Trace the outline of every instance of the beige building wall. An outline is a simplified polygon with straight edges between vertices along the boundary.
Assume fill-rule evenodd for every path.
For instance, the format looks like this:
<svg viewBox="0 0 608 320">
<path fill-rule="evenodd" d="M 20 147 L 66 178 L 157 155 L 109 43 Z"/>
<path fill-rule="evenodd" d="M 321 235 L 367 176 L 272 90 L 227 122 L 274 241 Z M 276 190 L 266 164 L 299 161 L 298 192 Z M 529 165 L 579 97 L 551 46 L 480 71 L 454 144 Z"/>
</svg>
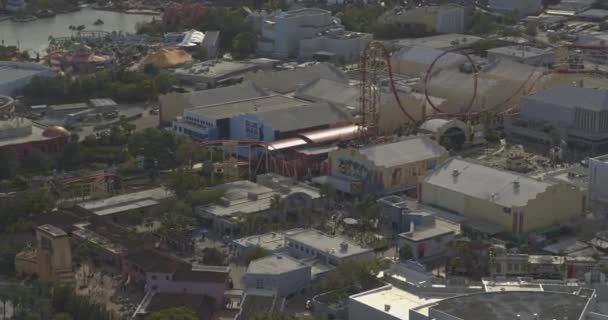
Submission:
<svg viewBox="0 0 608 320">
<path fill-rule="evenodd" d="M 503 207 L 489 200 L 472 197 L 455 191 L 445 189 L 439 186 L 422 183 L 421 202 L 426 203 L 461 214 L 467 217 L 495 223 L 505 228 L 505 230 L 512 231 L 514 214 L 523 213 L 523 223 L 522 232 L 525 233 L 554 224 L 569 224 L 583 213 L 584 196 L 580 190 L 564 184 L 557 184 L 550 187 L 543 193 L 539 194 L 535 199 L 530 200 L 525 207 L 511 207 L 511 213 L 506 213 Z"/>
<path fill-rule="evenodd" d="M 528 204 L 522 211 L 524 215 L 524 232 L 530 231 L 552 224 L 569 224 L 578 218 L 583 214 L 584 206 L 584 195 L 578 188 L 565 184 L 557 184 L 548 188 L 546 192 L 538 195 L 536 199 L 531 200 Z"/>
<path fill-rule="evenodd" d="M 185 109 L 192 107 L 189 101 L 185 97 L 185 95 L 177 92 L 173 92 L 163 95 L 159 95 L 160 109 L 159 116 L 161 125 L 170 125 L 171 123 L 176 117 L 181 115 Z"/>
<path fill-rule="evenodd" d="M 407 124 L 412 124 L 411 120 L 407 117 L 399 107 L 398 103 L 394 96 L 391 94 L 389 95 L 384 95 L 381 102 L 381 105 L 378 111 L 378 121 L 379 129 L 382 134 L 393 134 L 395 130 Z M 428 102 L 424 94 L 416 93 L 399 93 L 399 97 L 403 107 L 416 121 L 420 121 L 425 118 L 436 113 Z M 435 105 L 442 110 L 446 107 L 446 100 L 435 97 L 430 97 Z"/>
<path fill-rule="evenodd" d="M 368 175 L 376 172 L 380 172 L 383 179 L 383 185 L 385 190 L 391 190 L 403 188 L 404 186 L 411 187 L 415 187 L 419 184 L 419 179 L 427 173 L 428 169 L 428 161 L 433 161 L 438 164 L 445 160 L 448 154 L 433 159 L 429 159 L 421 161 L 406 163 L 392 167 L 378 167 L 365 156 L 359 153 L 357 149 L 351 148 L 346 149 L 339 149 L 330 153 L 329 155 L 331 166 L 331 175 L 340 177 L 349 178 L 349 176 L 341 172 L 339 159 L 345 159 L 354 160 L 366 166 L 368 170 Z"/>
<path fill-rule="evenodd" d="M 391 64 L 392 68 L 395 73 L 409 77 L 422 77 L 427 71 L 429 67 L 429 64 L 423 63 L 418 63 L 414 61 L 408 60 L 404 60 L 398 59 L 395 55 L 391 57 Z"/>
</svg>

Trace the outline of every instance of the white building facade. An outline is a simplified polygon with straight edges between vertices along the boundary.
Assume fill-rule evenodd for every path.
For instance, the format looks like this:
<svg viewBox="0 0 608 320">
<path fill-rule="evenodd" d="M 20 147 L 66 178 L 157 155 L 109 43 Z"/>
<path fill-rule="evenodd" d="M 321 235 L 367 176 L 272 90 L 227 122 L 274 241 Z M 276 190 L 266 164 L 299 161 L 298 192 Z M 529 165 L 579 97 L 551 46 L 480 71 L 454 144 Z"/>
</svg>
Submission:
<svg viewBox="0 0 608 320">
<path fill-rule="evenodd" d="M 314 8 L 306 8 L 286 12 L 282 12 L 264 21 L 261 29 L 261 33 L 257 44 L 258 52 L 278 58 L 285 58 L 298 56 L 300 40 L 314 37 L 321 32 L 329 29 L 335 25 L 330 11 Z"/>
<path fill-rule="evenodd" d="M 372 34 L 345 31 L 342 26 L 327 31 L 316 37 L 301 40 L 299 46 L 299 59 L 309 60 L 314 58 L 315 53 L 322 51 L 333 54 L 337 60 L 342 60 L 346 62 L 356 61 L 360 58 L 360 54 L 373 39 Z"/>
<path fill-rule="evenodd" d="M 291 257 L 284 255 L 273 255 L 267 257 L 252 261 L 243 279 L 247 290 L 263 290 L 270 291 L 282 298 L 295 293 L 309 285 L 311 280 L 311 266 L 299 262 Z"/>
<path fill-rule="evenodd" d="M 491 11 L 498 13 L 507 15 L 511 14 L 515 11 L 522 17 L 537 14 L 541 12 L 543 7 L 541 0 L 489 0 L 489 7 Z"/>
<path fill-rule="evenodd" d="M 608 155 L 598 157 L 589 159 L 589 188 L 588 195 L 590 200 L 599 202 L 608 203 Z"/>
</svg>

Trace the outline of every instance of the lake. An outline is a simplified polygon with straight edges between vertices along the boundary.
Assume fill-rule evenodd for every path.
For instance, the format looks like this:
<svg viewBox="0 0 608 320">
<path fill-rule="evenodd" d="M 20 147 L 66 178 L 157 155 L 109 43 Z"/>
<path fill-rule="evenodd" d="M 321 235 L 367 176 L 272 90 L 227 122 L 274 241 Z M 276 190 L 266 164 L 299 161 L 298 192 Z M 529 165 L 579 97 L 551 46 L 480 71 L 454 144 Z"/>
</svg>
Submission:
<svg viewBox="0 0 608 320">
<path fill-rule="evenodd" d="M 138 23 L 150 21 L 156 16 L 150 15 L 128 14 L 119 12 L 95 10 L 90 8 L 84 8 L 81 10 L 73 13 L 61 14 L 51 18 L 45 18 L 27 23 L 17 23 L 9 20 L 0 22 L 0 41 L 3 40 L 5 45 L 18 45 L 21 51 L 25 50 L 39 52 L 44 52 L 48 44 L 48 37 L 51 35 L 55 37 L 71 36 L 72 32 L 69 28 L 70 25 L 85 25 L 87 30 L 118 31 L 133 33 Z M 105 24 L 96 26 L 92 25 L 97 19 L 101 19 Z"/>
</svg>

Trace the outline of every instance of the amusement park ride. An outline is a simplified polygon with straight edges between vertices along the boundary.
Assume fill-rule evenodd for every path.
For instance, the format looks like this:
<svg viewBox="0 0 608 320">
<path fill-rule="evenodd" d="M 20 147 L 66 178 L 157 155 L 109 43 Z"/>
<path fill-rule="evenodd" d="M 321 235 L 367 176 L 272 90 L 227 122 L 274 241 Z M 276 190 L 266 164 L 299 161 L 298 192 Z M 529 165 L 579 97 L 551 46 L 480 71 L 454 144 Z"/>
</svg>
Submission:
<svg viewBox="0 0 608 320">
<path fill-rule="evenodd" d="M 396 87 L 389 52 L 380 41 L 371 41 L 363 51 L 360 62 L 361 81 L 359 86 L 360 113 L 356 127 L 356 132 L 349 144 L 356 147 L 383 142 L 386 138 L 381 136 L 379 128 L 379 110 L 383 84 L 387 84 L 403 116 L 404 132 L 414 133 L 423 122 L 433 119 L 457 119 L 465 123 L 470 128 L 474 126 L 492 126 L 501 125 L 504 115 L 518 113 L 517 97 L 528 94 L 543 77 L 552 74 L 562 74 L 581 73 L 606 76 L 606 72 L 599 71 L 597 67 L 593 70 L 583 70 L 572 67 L 572 61 L 580 58 L 583 51 L 604 56 L 608 50 L 608 46 L 580 46 L 570 45 L 557 48 L 555 68 L 541 71 L 540 67 L 534 69 L 519 87 L 502 102 L 492 106 L 475 109 L 473 107 L 478 95 L 478 78 L 479 68 L 468 54 L 461 50 L 448 50 L 435 58 L 426 71 L 423 90 L 426 102 L 434 112 L 428 116 L 425 111 L 420 119 L 416 119 L 402 103 Z M 201 146 L 211 151 L 212 175 L 221 174 L 225 180 L 235 180 L 241 178 L 254 179 L 259 173 L 272 172 L 291 177 L 299 177 L 302 168 L 296 168 L 293 161 L 288 161 L 285 149 L 277 148 L 277 144 L 255 140 L 215 140 L 202 142 Z M 456 51 L 464 56 L 472 66 L 473 90 L 468 104 L 455 113 L 446 112 L 437 106 L 430 97 L 429 84 L 433 76 L 433 70 L 437 62 L 447 54 Z M 83 197 L 98 193 L 113 193 L 120 185 L 120 180 L 116 175 L 106 172 L 85 177 L 66 179 L 52 186 L 67 197 Z M 214 155 L 221 154 L 221 161 L 213 163 Z M 287 145 L 298 137 L 280 142 Z M 298 166 L 307 165 L 306 160 L 298 161 Z"/>
</svg>

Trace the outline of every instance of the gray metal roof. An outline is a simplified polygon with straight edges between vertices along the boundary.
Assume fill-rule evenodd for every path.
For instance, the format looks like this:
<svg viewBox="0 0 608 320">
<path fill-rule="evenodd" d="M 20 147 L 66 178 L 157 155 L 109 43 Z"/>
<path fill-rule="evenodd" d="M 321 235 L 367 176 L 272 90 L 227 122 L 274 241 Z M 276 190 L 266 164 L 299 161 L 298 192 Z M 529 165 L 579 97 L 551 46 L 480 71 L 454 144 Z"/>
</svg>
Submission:
<svg viewBox="0 0 608 320">
<path fill-rule="evenodd" d="M 347 112 L 340 108 L 328 103 L 316 103 L 310 105 L 293 107 L 282 109 L 269 110 L 256 113 L 258 117 L 271 126 L 275 130 L 286 132 L 315 127 L 351 122 L 351 117 Z"/>
<path fill-rule="evenodd" d="M 193 108 L 185 110 L 185 112 L 199 114 L 211 119 L 222 119 L 231 117 L 239 114 L 256 113 L 273 110 L 277 110 L 302 106 L 306 106 L 310 103 L 279 95 L 262 97 L 226 103 Z"/>
<path fill-rule="evenodd" d="M 310 266 L 303 263 L 289 256 L 277 254 L 278 255 L 272 255 L 252 261 L 249 265 L 247 269 L 247 274 L 269 274 L 271 275 L 285 273 L 304 268 L 310 268 Z"/>
<path fill-rule="evenodd" d="M 16 63 L 3 61 L 0 65 L 0 85 L 10 83 L 26 78 L 34 76 L 41 73 L 50 72 L 50 68 L 38 64 L 20 63 Z"/>
<path fill-rule="evenodd" d="M 475 198 L 484 199 L 506 207 L 523 207 L 531 200 L 535 198 L 546 190 L 551 184 L 512 173 L 495 169 L 457 158 L 451 158 L 446 161 L 436 169 L 428 174 L 424 179 L 424 183 L 433 185 L 470 196 Z"/>
<path fill-rule="evenodd" d="M 341 258 L 357 255 L 372 251 L 372 249 L 365 248 L 352 241 L 347 238 L 338 235 L 334 236 L 327 235 L 319 231 L 313 229 L 309 229 L 286 237 L 288 241 L 295 241 L 303 244 L 307 246 L 336 257 Z M 342 243 L 347 245 L 346 250 L 341 249 Z"/>
<path fill-rule="evenodd" d="M 505 320 L 518 319 L 522 320 L 547 319 L 580 319 L 590 298 L 567 293 L 546 292 L 533 292 L 513 291 L 511 292 L 490 292 L 466 295 L 439 301 L 430 308 L 435 309 L 457 318 L 465 320 L 489 319 L 498 320 Z"/>
<path fill-rule="evenodd" d="M 430 226 L 415 227 L 413 231 L 410 231 L 399 234 L 399 237 L 411 241 L 416 242 L 431 239 L 442 236 L 450 234 L 454 234 L 454 231 L 439 225 L 428 225 Z"/>
<path fill-rule="evenodd" d="M 328 64 L 321 63 L 312 66 L 290 70 L 276 71 L 269 72 L 263 71 L 245 75 L 246 79 L 250 80 L 260 87 L 282 94 L 292 92 L 309 83 L 318 79 L 326 79 L 346 83 L 348 82 L 346 75 L 338 69 Z"/>
<path fill-rule="evenodd" d="M 183 94 L 187 99 L 192 107 L 202 107 L 243 100 L 267 96 L 270 95 L 266 91 L 256 86 L 252 83 L 248 81 L 243 81 L 245 82 L 232 86 L 192 92 Z"/>
<path fill-rule="evenodd" d="M 552 52 L 552 49 L 542 49 L 534 47 L 518 45 L 499 47 L 487 50 L 488 53 L 493 53 L 522 58 L 527 58 L 541 56 Z"/>
<path fill-rule="evenodd" d="M 400 60 L 412 61 L 417 63 L 430 65 L 435 59 L 445 52 L 445 51 L 423 46 L 413 46 L 409 47 L 405 47 L 398 51 L 395 55 Z M 453 65 L 466 62 L 467 61 L 466 57 L 460 54 L 450 52 L 446 54 L 438 60 L 436 61 L 435 66 L 439 68 L 445 66 Z"/>
<path fill-rule="evenodd" d="M 447 154 L 445 149 L 427 136 L 416 136 L 395 142 L 367 147 L 360 149 L 359 152 L 364 155 L 378 166 L 391 167 L 408 163 L 431 159 Z"/>
<path fill-rule="evenodd" d="M 113 197 L 81 203 L 76 206 L 89 211 L 99 216 L 109 215 L 139 208 L 143 208 L 153 206 L 159 204 L 159 201 L 171 197 L 172 193 L 167 189 L 160 187 L 158 188 L 150 189 L 132 193 L 118 195 Z"/>
<path fill-rule="evenodd" d="M 324 101 L 348 106 L 357 107 L 359 104 L 359 91 L 357 87 L 351 86 L 347 83 L 324 79 L 318 79 L 298 89 L 294 95 L 297 98 L 318 102 Z"/>
<path fill-rule="evenodd" d="M 580 108 L 595 111 L 604 111 L 608 110 L 608 90 L 577 87 L 565 85 L 552 88 L 533 94 L 524 98 L 524 101 L 536 101 L 560 106 L 570 108 Z"/>
</svg>

